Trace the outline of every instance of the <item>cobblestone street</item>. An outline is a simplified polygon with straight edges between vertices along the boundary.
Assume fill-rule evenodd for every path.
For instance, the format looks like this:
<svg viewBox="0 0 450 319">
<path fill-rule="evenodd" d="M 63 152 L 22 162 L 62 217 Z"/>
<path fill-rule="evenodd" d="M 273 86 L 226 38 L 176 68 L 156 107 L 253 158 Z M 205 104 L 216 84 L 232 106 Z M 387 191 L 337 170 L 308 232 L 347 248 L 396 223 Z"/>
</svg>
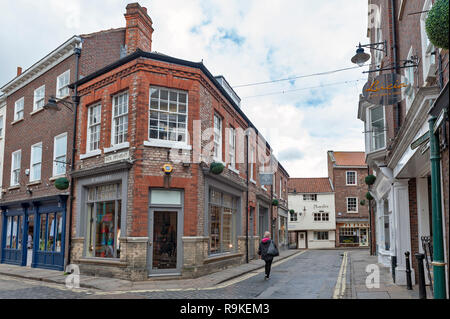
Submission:
<svg viewBox="0 0 450 319">
<path fill-rule="evenodd" d="M 282 261 L 273 266 L 269 281 L 264 280 L 264 269 L 259 269 L 213 287 L 197 288 L 176 288 L 157 291 L 144 289 L 125 291 L 100 291 L 92 289 L 77 289 L 71 290 L 60 284 L 54 284 L 5 276 L 0 276 L 0 299 L 23 298 L 68 299 L 102 298 L 128 298 L 133 299 L 137 298 L 160 299 L 299 299 L 332 299 L 333 293 L 342 261 L 341 250 L 317 250 L 315 251 L 307 251 Z"/>
</svg>

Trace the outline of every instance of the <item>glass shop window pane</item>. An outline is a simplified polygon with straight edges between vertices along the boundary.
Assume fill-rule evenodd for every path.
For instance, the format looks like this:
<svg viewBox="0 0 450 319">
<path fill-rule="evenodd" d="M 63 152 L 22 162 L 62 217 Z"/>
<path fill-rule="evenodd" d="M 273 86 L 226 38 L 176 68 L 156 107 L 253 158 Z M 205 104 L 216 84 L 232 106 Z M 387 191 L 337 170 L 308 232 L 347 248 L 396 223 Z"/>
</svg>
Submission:
<svg viewBox="0 0 450 319">
<path fill-rule="evenodd" d="M 55 241 L 56 239 L 55 251 L 57 252 L 61 252 L 62 238 L 63 219 L 62 213 L 57 213 L 56 218 L 56 236 Z"/>
<path fill-rule="evenodd" d="M 22 247 L 23 228 L 23 216 L 19 216 L 18 225 L 18 249 L 21 249 Z"/>
<path fill-rule="evenodd" d="M 110 258 L 114 257 L 115 224 L 115 201 L 105 202 L 97 203 L 96 220 L 97 220 L 96 227 L 95 250 L 95 256 L 98 257 Z"/>
<path fill-rule="evenodd" d="M 151 190 L 151 204 L 156 205 L 181 205 L 181 193 L 180 191 L 160 190 Z"/>
<path fill-rule="evenodd" d="M 221 228 L 220 217 L 220 207 L 215 205 L 210 205 L 210 219 L 211 217 L 210 224 L 210 253 L 212 254 L 220 252 L 220 236 L 221 236 L 220 232 Z"/>
<path fill-rule="evenodd" d="M 40 218 L 40 222 L 39 241 L 39 251 L 44 251 L 45 249 L 45 245 L 46 227 L 46 221 L 47 215 L 45 214 L 41 214 Z"/>
<path fill-rule="evenodd" d="M 47 238 L 47 244 L 46 251 L 53 251 L 53 246 L 55 234 L 55 214 L 48 214 L 48 219 Z"/>
<path fill-rule="evenodd" d="M 88 204 L 87 207 L 87 223 L 86 221 L 87 226 L 87 230 L 86 232 L 87 236 L 86 241 L 87 245 L 86 250 L 86 256 L 91 257 L 93 257 L 94 245 L 95 220 L 94 205 L 95 204 Z"/>
<path fill-rule="evenodd" d="M 8 216 L 7 221 L 7 228 L 6 244 L 6 248 L 11 248 L 11 244 L 12 224 L 12 216 Z"/>
<path fill-rule="evenodd" d="M 12 244 L 11 248 L 14 249 L 16 249 L 17 245 L 17 232 L 18 220 L 18 216 L 14 216 L 13 219 L 12 239 Z"/>
</svg>

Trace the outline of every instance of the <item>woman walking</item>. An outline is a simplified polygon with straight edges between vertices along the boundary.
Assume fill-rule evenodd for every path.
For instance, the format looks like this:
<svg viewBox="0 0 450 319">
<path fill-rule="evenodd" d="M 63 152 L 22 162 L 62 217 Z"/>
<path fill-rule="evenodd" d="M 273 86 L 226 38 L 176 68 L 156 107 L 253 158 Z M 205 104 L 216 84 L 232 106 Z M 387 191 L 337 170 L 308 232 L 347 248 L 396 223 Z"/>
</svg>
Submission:
<svg viewBox="0 0 450 319">
<path fill-rule="evenodd" d="M 271 268 L 271 266 L 274 256 L 278 256 L 278 250 L 275 244 L 270 238 L 270 232 L 266 231 L 262 240 L 259 245 L 258 252 L 258 253 L 265 262 L 265 280 L 269 279 Z M 272 243 L 273 247 L 274 245 L 275 251 L 269 250 L 269 248 Z"/>
</svg>

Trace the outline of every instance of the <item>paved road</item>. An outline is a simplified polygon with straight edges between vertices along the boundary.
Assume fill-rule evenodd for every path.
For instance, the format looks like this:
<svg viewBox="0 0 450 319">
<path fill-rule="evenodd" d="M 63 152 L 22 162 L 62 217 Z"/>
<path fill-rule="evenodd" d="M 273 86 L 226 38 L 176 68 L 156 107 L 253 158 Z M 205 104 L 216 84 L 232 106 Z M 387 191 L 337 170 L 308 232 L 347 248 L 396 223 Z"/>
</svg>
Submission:
<svg viewBox="0 0 450 319">
<path fill-rule="evenodd" d="M 342 250 L 312 250 L 288 258 L 273 266 L 270 280 L 265 281 L 263 269 L 242 276 L 221 284 L 217 287 L 192 290 L 150 291 L 110 292 L 100 292 L 88 289 L 70 290 L 61 285 L 40 282 L 4 276 L 0 276 L 0 299 L 13 298 L 75 299 L 98 298 L 139 298 L 162 299 L 276 299 L 331 299 L 333 295 L 342 262 Z"/>
</svg>

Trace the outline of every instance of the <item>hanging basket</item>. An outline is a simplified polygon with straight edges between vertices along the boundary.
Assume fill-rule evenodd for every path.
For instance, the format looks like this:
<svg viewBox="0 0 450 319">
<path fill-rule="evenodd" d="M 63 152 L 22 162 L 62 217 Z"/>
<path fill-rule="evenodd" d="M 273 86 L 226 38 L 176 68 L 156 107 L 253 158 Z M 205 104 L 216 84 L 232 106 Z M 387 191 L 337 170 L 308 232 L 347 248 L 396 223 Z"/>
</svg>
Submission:
<svg viewBox="0 0 450 319">
<path fill-rule="evenodd" d="M 272 202 L 272 206 L 278 206 L 279 203 L 277 199 L 274 199 Z"/>
<path fill-rule="evenodd" d="M 369 175 L 365 177 L 365 183 L 368 185 L 373 185 L 375 183 L 376 179 L 377 178 L 373 175 Z"/>
<path fill-rule="evenodd" d="M 365 205 L 365 200 L 364 199 L 360 201 L 360 205 L 363 206 Z"/>
<path fill-rule="evenodd" d="M 366 194 L 366 198 L 369 200 L 373 200 L 374 199 L 372 195 L 371 196 L 370 192 L 367 192 Z"/>
<path fill-rule="evenodd" d="M 426 32 L 431 43 L 437 47 L 448 50 L 449 48 L 449 0 L 436 0 L 431 9 L 428 13 L 428 16 L 425 22 L 425 26 Z"/>
<path fill-rule="evenodd" d="M 214 174 L 218 175 L 222 173 L 224 169 L 224 165 L 222 163 L 214 162 L 210 164 L 210 172 Z"/>
<path fill-rule="evenodd" d="M 68 188 L 69 186 L 69 181 L 66 177 L 63 177 L 56 179 L 54 185 L 57 189 L 62 190 L 64 190 Z"/>
</svg>

